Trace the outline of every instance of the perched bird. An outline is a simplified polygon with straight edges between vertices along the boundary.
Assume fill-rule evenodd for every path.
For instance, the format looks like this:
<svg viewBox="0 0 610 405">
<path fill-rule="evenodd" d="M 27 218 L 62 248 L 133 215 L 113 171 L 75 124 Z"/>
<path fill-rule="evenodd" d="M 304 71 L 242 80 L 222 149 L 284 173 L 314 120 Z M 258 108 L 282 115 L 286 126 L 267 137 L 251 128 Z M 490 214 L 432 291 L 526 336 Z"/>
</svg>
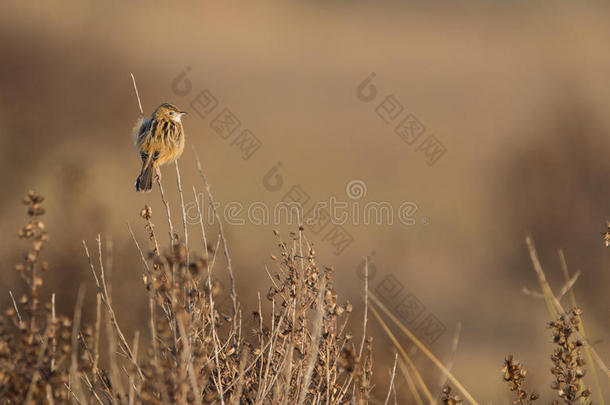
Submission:
<svg viewBox="0 0 610 405">
<path fill-rule="evenodd" d="M 134 129 L 135 142 L 142 160 L 142 168 L 140 174 L 136 180 L 135 187 L 136 191 L 143 191 L 147 192 L 152 189 L 153 177 L 155 171 L 161 179 L 161 173 L 158 166 L 173 162 L 180 157 L 183 151 L 185 142 L 185 138 L 183 126 L 181 121 L 182 117 L 186 112 L 181 111 L 174 105 L 167 103 L 163 103 L 155 110 L 150 119 L 141 118 L 136 125 Z"/>
</svg>

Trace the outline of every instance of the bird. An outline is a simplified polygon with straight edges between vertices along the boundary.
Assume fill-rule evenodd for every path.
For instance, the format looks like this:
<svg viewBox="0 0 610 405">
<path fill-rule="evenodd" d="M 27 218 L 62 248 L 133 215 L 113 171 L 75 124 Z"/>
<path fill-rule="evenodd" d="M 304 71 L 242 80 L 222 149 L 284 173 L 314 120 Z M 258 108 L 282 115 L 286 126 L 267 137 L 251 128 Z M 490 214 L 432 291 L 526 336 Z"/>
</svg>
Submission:
<svg viewBox="0 0 610 405">
<path fill-rule="evenodd" d="M 153 175 L 156 171 L 159 180 L 161 177 L 160 166 L 168 163 L 172 163 L 180 157 L 184 149 L 185 139 L 184 130 L 181 119 L 187 112 L 181 110 L 171 103 L 163 103 L 154 110 L 151 118 L 147 119 L 143 116 L 139 119 L 134 128 L 135 143 L 142 161 L 141 171 L 136 180 L 135 187 L 136 191 L 148 192 L 152 189 Z"/>
</svg>

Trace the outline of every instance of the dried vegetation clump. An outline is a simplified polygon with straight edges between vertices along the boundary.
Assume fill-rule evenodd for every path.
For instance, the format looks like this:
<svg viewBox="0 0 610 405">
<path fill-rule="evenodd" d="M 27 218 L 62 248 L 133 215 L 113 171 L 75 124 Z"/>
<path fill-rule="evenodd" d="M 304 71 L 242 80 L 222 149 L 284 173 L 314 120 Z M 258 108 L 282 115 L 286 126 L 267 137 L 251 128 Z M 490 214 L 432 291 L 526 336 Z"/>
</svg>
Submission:
<svg viewBox="0 0 610 405">
<path fill-rule="evenodd" d="M 524 386 L 526 375 L 526 370 L 522 368 L 521 364 L 513 360 L 513 356 L 510 355 L 505 358 L 503 370 L 504 376 L 503 375 L 504 380 L 508 382 L 509 388 L 510 390 L 515 392 L 517 399 L 513 402 L 520 405 L 532 405 L 540 396 L 535 392 L 528 394 Z"/>
<path fill-rule="evenodd" d="M 586 387 L 583 380 L 585 373 L 584 367 L 585 363 L 582 352 L 585 343 L 577 334 L 581 323 L 580 316 L 582 312 L 576 307 L 567 313 L 560 315 L 556 321 L 549 322 L 548 326 L 552 331 L 552 343 L 556 346 L 551 355 L 552 367 L 550 371 L 554 378 L 551 387 L 556 393 L 556 397 L 551 404 L 556 405 L 564 404 L 570 405 L 582 402 L 586 404 L 592 394 L 592 390 Z M 528 394 L 524 388 L 526 372 L 519 363 L 514 361 L 512 356 L 508 356 L 505 360 L 503 371 L 504 375 L 504 380 L 508 382 L 510 390 L 515 392 L 517 397 L 513 403 L 523 405 L 532 405 L 540 396 L 536 393 Z"/>
<path fill-rule="evenodd" d="M 573 309 L 569 313 L 559 316 L 558 320 L 549 323 L 549 327 L 553 333 L 552 340 L 556 347 L 551 357 L 553 365 L 551 372 L 555 378 L 551 388 L 557 391 L 558 398 L 566 404 L 571 404 L 576 403 L 580 398 L 585 399 L 591 396 L 593 390 L 585 387 L 582 379 L 585 374 L 584 366 L 585 361 L 582 355 L 582 349 L 584 342 L 574 334 L 579 330 L 581 310 L 577 309 Z M 556 400 L 554 404 L 560 404 L 560 400 Z"/>
<path fill-rule="evenodd" d="M 93 326 L 82 323 L 84 288 L 79 289 L 72 317 L 56 313 L 54 293 L 49 298 L 40 297 L 44 274 L 50 268 L 40 255 L 48 238 L 43 221 L 42 197 L 30 190 L 24 201 L 27 207 L 28 222 L 17 235 L 31 244 L 16 268 L 24 283 L 22 295 L 16 299 L 11 291 L 12 305 L 0 315 L 0 404 L 169 404 L 361 404 L 382 402 L 373 393 L 373 369 L 372 340 L 366 333 L 368 310 L 374 315 L 397 349 L 385 403 L 398 403 L 395 384 L 397 364 L 415 403 L 463 404 L 448 385 L 434 395 L 408 354 L 381 316 L 382 311 L 443 374 L 468 402 L 477 405 L 476 400 L 431 351 L 371 293 L 365 276 L 363 337 L 355 342 L 347 325 L 353 306 L 339 300 L 334 290 L 333 269 L 317 265 L 315 248 L 307 241 L 302 226 L 285 241 L 276 233 L 279 253 L 272 257 L 276 268 L 267 271 L 271 287 L 252 309 L 244 311 L 236 293 L 230 257 L 221 225 L 214 243 L 209 243 L 198 205 L 202 243 L 200 252 L 187 246 L 188 234 L 183 212 L 184 237 L 172 232 L 168 249 L 161 249 L 153 220 L 152 208 L 145 206 L 140 212 L 147 244 L 140 245 L 133 230 L 129 228 L 141 260 L 140 272 L 148 299 L 149 318 L 129 340 L 122 331 L 112 304 L 110 283 L 106 276 L 103 247 L 100 236 L 94 253 L 83 240 L 85 253 L 96 289 L 96 305 L 91 310 Z M 547 303 L 557 319 L 550 323 L 554 348 L 551 358 L 555 404 L 590 403 L 592 391 L 583 384 L 585 358 L 594 358 L 602 370 L 607 370 L 596 352 L 585 342 L 580 310 L 564 311 L 547 284 L 531 243 L 531 253 Z M 540 396 L 525 390 L 526 371 L 509 355 L 504 362 L 503 377 L 516 397 L 514 404 L 532 405 Z M 230 290 L 220 284 L 219 263 L 224 260 L 230 277 Z M 579 275 L 570 278 L 566 267 L 567 293 Z M 167 205 L 161 193 L 168 215 L 169 229 L 173 230 Z"/>
<path fill-rule="evenodd" d="M 0 315 L 0 402 L 4 404 L 59 403 L 69 402 L 69 385 L 75 370 L 90 371 L 90 362 L 82 357 L 82 351 L 78 350 L 78 343 L 91 342 L 92 330 L 86 326 L 75 330 L 72 326 L 72 320 L 66 316 L 55 313 L 54 296 L 48 301 L 40 298 L 40 289 L 43 284 L 43 274 L 49 270 L 48 264 L 41 259 L 41 253 L 48 237 L 42 217 L 45 212 L 41 205 L 44 198 L 30 190 L 23 201 L 27 208 L 28 222 L 18 233 L 19 238 L 29 241 L 31 247 L 24 255 L 22 263 L 17 264 L 16 268 L 25 284 L 24 294 L 17 299 L 10 293 L 13 304 Z"/>
<path fill-rule="evenodd" d="M 39 257 L 47 237 L 42 220 L 42 197 L 30 191 L 25 201 L 28 206 L 29 223 L 18 233 L 20 237 L 31 241 L 32 247 L 18 267 L 28 291 L 0 316 L 0 395 L 2 404 L 41 403 L 137 403 L 156 404 L 179 403 L 257 403 L 266 404 L 289 403 L 366 403 L 370 395 L 372 371 L 372 341 L 367 339 L 357 348 L 346 328 L 352 305 L 340 302 L 333 288 L 333 271 L 316 265 L 314 248 L 306 242 L 302 228 L 286 243 L 278 238 L 279 252 L 275 270 L 268 271 L 272 287 L 254 310 L 243 312 L 235 294 L 230 296 L 231 305 L 225 311 L 217 305 L 225 292 L 214 274 L 220 236 L 215 248 L 206 243 L 203 254 L 189 252 L 179 236 L 174 234 L 170 249 L 161 254 L 150 207 L 145 207 L 141 213 L 150 243 L 148 250 L 136 242 L 142 261 L 142 278 L 148 295 L 150 315 L 149 322 L 142 326 L 149 333 L 145 341 L 138 331 L 128 342 L 117 320 L 109 293 L 110 287 L 105 274 L 101 238 L 97 239 L 97 258 L 84 246 L 97 290 L 96 320 L 93 327 L 81 324 L 83 293 L 81 288 L 73 319 L 55 313 L 54 298 L 42 306 L 39 292 L 43 272 L 49 268 Z M 100 337 L 103 332 L 109 350 L 103 350 Z M 205 230 L 201 226 L 202 236 L 206 240 Z"/>
</svg>

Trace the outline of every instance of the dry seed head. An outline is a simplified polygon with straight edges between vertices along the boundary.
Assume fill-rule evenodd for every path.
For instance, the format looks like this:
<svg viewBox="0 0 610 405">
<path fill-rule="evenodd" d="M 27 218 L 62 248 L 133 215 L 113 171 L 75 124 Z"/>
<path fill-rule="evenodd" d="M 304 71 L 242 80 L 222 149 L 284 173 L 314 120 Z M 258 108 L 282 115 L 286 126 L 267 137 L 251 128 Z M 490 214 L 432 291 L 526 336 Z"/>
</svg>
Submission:
<svg viewBox="0 0 610 405">
<path fill-rule="evenodd" d="M 444 386 L 442 390 L 442 394 L 441 401 L 442 399 L 444 405 L 456 405 L 464 403 L 462 402 L 457 395 L 451 394 L 452 389 L 448 386 Z"/>
<path fill-rule="evenodd" d="M 586 398 L 591 394 L 591 390 L 588 388 L 581 389 L 582 385 L 582 379 L 585 375 L 585 371 L 582 367 L 585 363 L 581 353 L 582 341 L 578 339 L 576 333 L 579 329 L 580 316 L 583 312 L 575 308 L 565 314 L 560 315 L 557 321 L 549 322 L 549 326 L 552 330 L 552 341 L 557 346 L 551 356 L 552 366 L 551 373 L 555 378 L 551 386 L 556 391 L 559 398 L 563 400 L 565 404 L 572 404 L 580 398 Z"/>
<path fill-rule="evenodd" d="M 140 212 L 140 216 L 146 220 L 149 221 L 152 217 L 152 210 L 150 206 L 149 205 L 145 205 L 141 210 Z"/>
</svg>

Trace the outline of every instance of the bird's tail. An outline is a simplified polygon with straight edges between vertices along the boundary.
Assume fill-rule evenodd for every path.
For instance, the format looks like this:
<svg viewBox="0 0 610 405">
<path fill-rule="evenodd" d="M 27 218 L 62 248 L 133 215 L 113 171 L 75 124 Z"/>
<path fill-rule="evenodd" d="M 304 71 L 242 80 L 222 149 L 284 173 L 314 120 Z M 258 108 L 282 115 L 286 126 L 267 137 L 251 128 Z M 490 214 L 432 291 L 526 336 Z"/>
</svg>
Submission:
<svg viewBox="0 0 610 405">
<path fill-rule="evenodd" d="M 140 174 L 136 180 L 135 187 L 136 191 L 150 192 L 152 188 L 154 168 L 154 165 L 152 161 L 148 162 L 144 161 L 143 164 L 142 169 Z"/>
</svg>

